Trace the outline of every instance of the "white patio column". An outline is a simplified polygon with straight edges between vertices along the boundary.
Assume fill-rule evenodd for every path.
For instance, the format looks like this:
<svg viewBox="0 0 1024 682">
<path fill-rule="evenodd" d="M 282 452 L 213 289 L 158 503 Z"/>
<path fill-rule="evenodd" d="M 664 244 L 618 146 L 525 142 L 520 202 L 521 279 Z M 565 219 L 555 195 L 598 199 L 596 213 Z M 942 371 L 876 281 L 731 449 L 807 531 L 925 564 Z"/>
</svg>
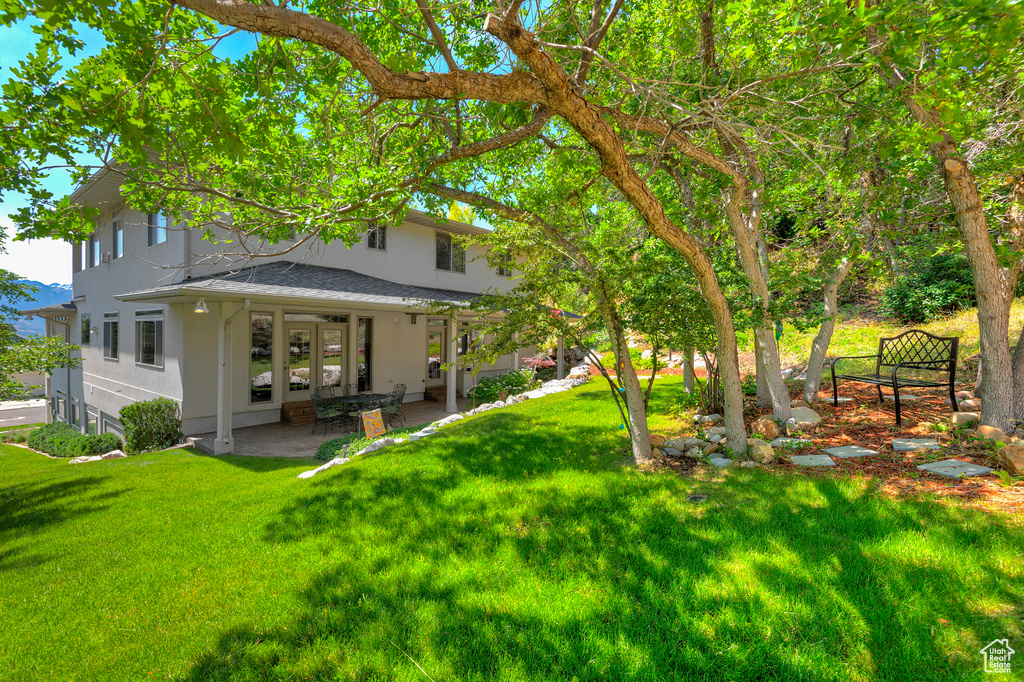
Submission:
<svg viewBox="0 0 1024 682">
<path fill-rule="evenodd" d="M 512 336 L 516 343 L 516 348 L 513 353 L 513 370 L 520 370 L 520 350 L 518 346 L 518 334 Z"/>
<path fill-rule="evenodd" d="M 348 337 L 346 381 L 343 383 L 352 384 L 358 384 L 358 318 L 356 312 L 354 311 L 348 314 Z"/>
<path fill-rule="evenodd" d="M 564 377 L 564 338 L 560 335 L 557 339 L 557 379 L 562 380 Z"/>
<path fill-rule="evenodd" d="M 449 321 L 449 339 L 448 360 L 451 364 L 447 374 L 447 399 L 446 412 L 453 413 L 458 411 L 456 396 L 457 384 L 457 365 L 456 367 L 458 338 L 457 336 L 458 326 L 455 318 Z"/>
<path fill-rule="evenodd" d="M 214 455 L 221 455 L 230 454 L 233 450 L 232 430 L 231 361 L 231 325 L 235 318 L 249 307 L 249 299 L 245 299 L 240 308 L 231 315 L 228 302 L 219 302 L 218 337 L 218 390 L 217 413 L 217 432 L 214 444 Z"/>
<path fill-rule="evenodd" d="M 214 442 L 214 455 L 230 454 L 232 450 L 231 436 L 232 428 L 232 420 L 230 390 L 230 379 L 231 369 L 229 359 L 230 337 L 230 328 L 227 323 L 229 316 L 229 309 L 227 302 L 219 302 L 218 328 L 218 360 L 217 383 L 218 394 L 217 407 L 217 427 L 216 438 Z"/>
</svg>

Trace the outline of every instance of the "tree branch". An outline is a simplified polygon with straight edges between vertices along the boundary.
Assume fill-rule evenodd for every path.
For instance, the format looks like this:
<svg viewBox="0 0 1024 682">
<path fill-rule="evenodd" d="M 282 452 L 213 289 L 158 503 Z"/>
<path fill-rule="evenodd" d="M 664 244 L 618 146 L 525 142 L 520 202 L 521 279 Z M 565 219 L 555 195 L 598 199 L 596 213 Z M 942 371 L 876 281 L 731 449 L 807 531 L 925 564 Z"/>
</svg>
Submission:
<svg viewBox="0 0 1024 682">
<path fill-rule="evenodd" d="M 413 72 L 397 73 L 386 67 L 360 39 L 345 28 L 319 17 L 273 5 L 259 5 L 237 0 L 177 0 L 180 6 L 196 11 L 223 24 L 266 35 L 293 38 L 320 46 L 344 57 L 368 80 L 375 94 L 384 98 L 398 100 L 421 99 L 480 99 L 497 103 L 545 103 L 547 94 L 536 77 L 518 71 L 501 75 L 459 71 L 452 73 Z"/>
<path fill-rule="evenodd" d="M 425 0 L 417 0 L 417 5 L 428 27 L 436 45 L 441 53 L 447 65 L 450 72 L 456 72 L 461 71 L 452 54 L 446 42 L 444 34 L 434 19 L 431 11 Z"/>
</svg>

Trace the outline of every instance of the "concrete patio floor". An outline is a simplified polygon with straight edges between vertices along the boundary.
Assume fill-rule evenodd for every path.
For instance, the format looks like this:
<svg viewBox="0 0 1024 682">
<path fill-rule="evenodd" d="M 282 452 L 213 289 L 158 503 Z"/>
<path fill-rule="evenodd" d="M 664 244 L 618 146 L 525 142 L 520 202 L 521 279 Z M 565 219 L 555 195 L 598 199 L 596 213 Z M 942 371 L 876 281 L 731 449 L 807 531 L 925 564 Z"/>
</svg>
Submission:
<svg viewBox="0 0 1024 682">
<path fill-rule="evenodd" d="M 346 430 L 336 426 L 328 430 L 325 437 L 323 425 L 319 425 L 312 434 L 313 424 L 278 423 L 233 429 L 234 455 L 261 457 L 279 457 L 312 458 L 320 444 L 328 440 L 353 433 L 350 427 Z M 402 404 L 402 410 L 406 414 L 405 426 L 412 426 L 430 423 L 448 416 L 443 402 L 419 401 Z M 194 446 L 209 454 L 213 454 L 213 443 L 216 437 L 216 433 L 206 433 L 194 436 Z M 468 400 L 459 397 L 457 404 L 459 413 L 467 409 Z"/>
</svg>

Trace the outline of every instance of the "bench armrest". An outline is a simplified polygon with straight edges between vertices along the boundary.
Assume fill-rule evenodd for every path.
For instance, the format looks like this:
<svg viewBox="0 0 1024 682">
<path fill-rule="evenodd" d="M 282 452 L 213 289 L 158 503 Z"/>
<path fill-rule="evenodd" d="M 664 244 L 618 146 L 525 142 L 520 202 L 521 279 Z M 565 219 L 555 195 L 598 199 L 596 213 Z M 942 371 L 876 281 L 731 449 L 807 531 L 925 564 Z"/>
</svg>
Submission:
<svg viewBox="0 0 1024 682">
<path fill-rule="evenodd" d="M 843 356 L 836 358 L 832 361 L 831 366 L 833 370 L 840 360 L 853 359 L 861 359 L 876 358 L 880 357 L 877 353 L 872 355 L 856 356 Z"/>
</svg>

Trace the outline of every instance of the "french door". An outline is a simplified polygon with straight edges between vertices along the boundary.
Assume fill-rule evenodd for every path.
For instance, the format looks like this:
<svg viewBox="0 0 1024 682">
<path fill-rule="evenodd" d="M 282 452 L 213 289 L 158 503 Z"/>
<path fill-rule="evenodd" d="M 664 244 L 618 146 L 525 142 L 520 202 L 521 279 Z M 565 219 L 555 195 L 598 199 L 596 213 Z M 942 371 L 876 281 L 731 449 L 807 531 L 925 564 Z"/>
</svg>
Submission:
<svg viewBox="0 0 1024 682">
<path fill-rule="evenodd" d="M 312 389 L 325 386 L 339 387 L 346 383 L 347 373 L 346 349 L 347 343 L 347 324 L 338 324 L 305 322 L 288 324 L 285 329 L 288 350 L 285 371 L 287 377 L 285 403 L 309 399 Z"/>
</svg>

